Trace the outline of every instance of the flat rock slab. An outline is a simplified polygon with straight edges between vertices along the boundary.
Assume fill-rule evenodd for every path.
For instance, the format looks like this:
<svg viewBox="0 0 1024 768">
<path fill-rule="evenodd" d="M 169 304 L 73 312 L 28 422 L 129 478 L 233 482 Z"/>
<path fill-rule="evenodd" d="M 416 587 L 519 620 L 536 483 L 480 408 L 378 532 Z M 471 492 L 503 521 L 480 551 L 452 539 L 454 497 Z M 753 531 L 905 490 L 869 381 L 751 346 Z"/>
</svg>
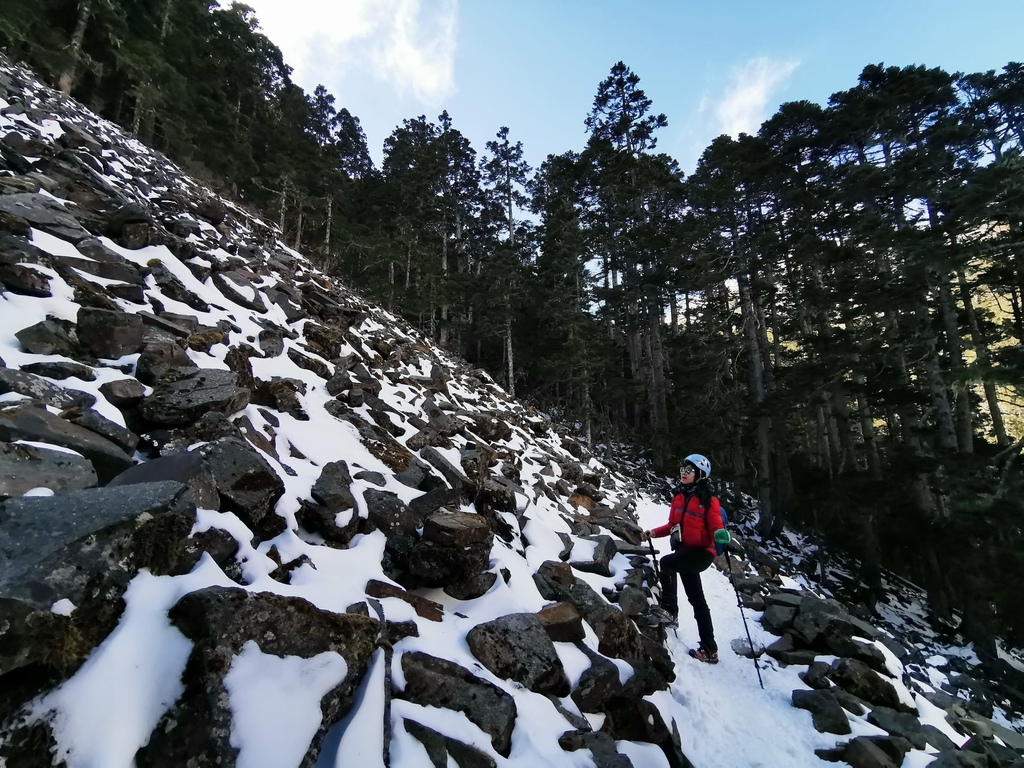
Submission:
<svg viewBox="0 0 1024 768">
<path fill-rule="evenodd" d="M 35 488 L 48 488 L 56 493 L 96 487 L 97 477 L 92 464 L 81 456 L 64 451 L 28 445 L 0 443 L 0 497 L 20 496 Z"/>
<path fill-rule="evenodd" d="M 49 443 L 76 451 L 92 463 L 100 483 L 104 484 L 121 472 L 133 465 L 132 459 L 115 443 L 87 429 L 52 414 L 44 409 L 25 405 L 20 405 L 0 412 L 0 440 L 8 442 L 23 440 Z"/>
<path fill-rule="evenodd" d="M 405 652 L 401 659 L 402 669 L 406 679 L 406 686 L 400 697 L 418 704 L 449 709 L 460 712 L 490 736 L 492 747 L 500 754 L 507 757 L 511 750 L 511 737 L 517 715 L 517 708 L 513 698 L 498 687 L 478 677 L 456 663 L 420 652 Z"/>
<path fill-rule="evenodd" d="M 182 518 L 184 536 L 188 537 L 195 514 L 195 507 L 185 485 L 173 481 L 75 491 L 50 497 L 19 497 L 0 503 L 0 560 L 5 566 L 0 572 L 0 597 L 19 599 L 39 607 L 49 607 L 55 600 L 66 597 L 76 602 L 77 593 L 95 572 L 126 583 L 132 572 L 142 567 L 152 567 L 160 558 L 173 557 L 168 541 L 158 542 L 159 546 L 144 552 L 132 550 L 132 542 L 140 528 L 161 517 L 172 515 Z M 168 569 L 158 564 L 154 571 L 173 570 L 173 563 Z"/>
<path fill-rule="evenodd" d="M 144 399 L 141 406 L 143 416 L 149 421 L 158 424 L 172 426 L 186 425 L 195 421 L 208 411 L 219 411 L 227 415 L 237 412 L 249 403 L 251 394 L 249 390 L 237 386 L 237 375 L 233 372 L 217 369 L 189 369 L 177 368 L 170 380 L 164 380 L 158 383 L 153 394 Z"/>
<path fill-rule="evenodd" d="M 0 368 L 0 393 L 15 393 L 38 400 L 59 409 L 64 409 L 74 407 L 89 407 L 95 403 L 96 397 L 88 393 L 62 387 L 34 374 L 14 369 Z"/>
</svg>

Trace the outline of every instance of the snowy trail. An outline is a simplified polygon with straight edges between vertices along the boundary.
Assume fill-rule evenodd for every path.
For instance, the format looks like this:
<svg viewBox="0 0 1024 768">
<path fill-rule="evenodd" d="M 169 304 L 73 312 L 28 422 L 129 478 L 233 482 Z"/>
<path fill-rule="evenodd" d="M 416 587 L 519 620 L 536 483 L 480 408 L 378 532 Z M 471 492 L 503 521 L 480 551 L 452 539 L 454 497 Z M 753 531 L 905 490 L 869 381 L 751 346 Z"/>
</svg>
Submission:
<svg viewBox="0 0 1024 768">
<path fill-rule="evenodd" d="M 815 749 L 828 748 L 849 738 L 817 733 L 811 724 L 811 714 L 791 706 L 792 690 L 808 688 L 797 676 L 802 667 L 782 668 L 767 656 L 760 661 L 765 690 L 760 689 L 753 660 L 737 655 L 731 647 L 735 639 L 748 644 L 734 589 L 726 574 L 713 567 L 701 574 L 705 594 L 712 612 L 720 658 L 718 665 L 707 665 L 690 657 L 687 650 L 697 646 L 698 638 L 692 613 L 680 587 L 680 625 L 676 633 L 669 632 L 667 646 L 675 663 L 677 677 L 668 690 L 648 697 L 660 710 L 671 728 L 670 717 L 678 723 L 684 753 L 698 768 L 732 768 L 739 765 L 754 768 L 820 768 L 831 764 L 813 755 Z M 667 520 L 667 505 L 643 503 L 637 508 L 641 526 L 648 529 Z M 766 646 L 777 639 L 762 629 L 759 621 L 760 613 L 745 609 L 748 629 L 756 645 Z M 667 552 L 667 538 L 654 541 L 659 553 Z M 876 731 L 865 723 L 866 733 Z"/>
</svg>

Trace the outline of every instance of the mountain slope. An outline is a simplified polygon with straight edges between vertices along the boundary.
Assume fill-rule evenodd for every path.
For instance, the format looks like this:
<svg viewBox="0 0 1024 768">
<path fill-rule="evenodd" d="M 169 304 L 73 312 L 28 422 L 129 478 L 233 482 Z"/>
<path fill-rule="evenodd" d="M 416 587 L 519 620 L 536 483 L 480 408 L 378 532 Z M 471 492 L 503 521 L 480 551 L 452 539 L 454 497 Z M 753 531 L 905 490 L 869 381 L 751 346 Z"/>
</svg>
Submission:
<svg viewBox="0 0 1024 768">
<path fill-rule="evenodd" d="M 174 165 L 0 57 L 0 359 L 0 553 L 0 764 L 92 766 L 203 765 L 398 765 L 807 766 L 824 764 L 815 751 L 856 764 L 889 748 L 904 765 L 922 766 L 968 742 L 995 765 L 1014 764 L 991 730 L 1015 724 L 1008 710 L 1017 662 L 1003 660 L 1006 685 L 956 699 L 938 689 L 956 672 L 977 674 L 983 662 L 967 654 L 960 666 L 935 659 L 940 641 L 919 625 L 911 649 L 897 642 L 905 619 L 883 603 L 879 631 L 828 598 L 832 592 L 800 575 L 793 552 L 742 536 L 733 579 L 717 568 L 703 575 L 724 659 L 712 668 L 686 656 L 696 632 L 686 614 L 676 636 L 648 620 L 654 571 L 638 533 L 664 521 L 667 508 L 647 491 L 658 483 L 643 467 L 603 450 L 600 457 L 506 394 L 487 375 L 452 358 L 400 319 L 354 294 L 276 238 L 273 227 L 190 179 Z M 820 691 L 835 734 L 817 731 L 809 713 L 793 706 L 794 693 Z M 761 660 L 742 657 L 748 628 Z M 1010 730 L 1000 739 L 1019 749 Z"/>
</svg>

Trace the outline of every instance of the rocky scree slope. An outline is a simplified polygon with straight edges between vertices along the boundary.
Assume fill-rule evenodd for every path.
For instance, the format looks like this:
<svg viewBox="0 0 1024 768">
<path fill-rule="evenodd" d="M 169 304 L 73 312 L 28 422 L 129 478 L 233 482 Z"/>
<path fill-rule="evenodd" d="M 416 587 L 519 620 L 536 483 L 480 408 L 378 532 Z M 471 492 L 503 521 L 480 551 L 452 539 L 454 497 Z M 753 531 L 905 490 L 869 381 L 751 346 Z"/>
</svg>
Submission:
<svg viewBox="0 0 1024 768">
<path fill-rule="evenodd" d="M 374 657 L 385 656 L 384 684 L 402 715 L 386 718 L 381 747 L 414 738 L 434 765 L 484 766 L 563 751 L 567 765 L 584 755 L 600 766 L 630 766 L 623 743 L 651 744 L 666 766 L 691 765 L 681 746 L 687 726 L 649 701 L 676 678 L 664 631 L 648 618 L 653 574 L 637 517 L 643 468 L 597 457 L 538 414 L 510 399 L 490 378 L 435 349 L 414 329 L 335 282 L 281 243 L 272 227 L 193 181 L 169 162 L 0 56 L 0 278 L 4 323 L 0 383 L 0 765 L 76 764 L 61 718 L 59 691 L 101 645 L 116 642 L 139 592 L 164 590 L 166 620 L 188 641 L 168 692 L 139 721 L 111 765 L 234 765 L 241 759 L 228 677 L 247 654 L 339 660 L 334 679 L 318 698 L 319 719 L 291 763 L 316 765 L 334 727 L 349 716 Z M 857 765 L 895 765 L 912 749 L 931 749 L 948 765 L 1018 765 L 1012 737 L 989 719 L 992 701 L 923 690 L 973 737 L 964 747 L 920 724 L 908 687 L 913 652 L 807 583 L 784 578 L 790 561 L 747 541 L 737 553 L 734 580 L 748 608 L 782 639 L 766 651 L 778 664 L 806 668 L 805 686 L 792 695 L 821 732 L 848 735 L 850 718 L 871 718 L 884 735 L 853 738 L 820 756 Z M 458 711 L 484 735 L 482 742 L 441 732 L 408 714 L 428 708 Z M 571 656 L 583 671 L 565 669 Z M 549 731 L 536 729 L 540 711 Z"/>
</svg>

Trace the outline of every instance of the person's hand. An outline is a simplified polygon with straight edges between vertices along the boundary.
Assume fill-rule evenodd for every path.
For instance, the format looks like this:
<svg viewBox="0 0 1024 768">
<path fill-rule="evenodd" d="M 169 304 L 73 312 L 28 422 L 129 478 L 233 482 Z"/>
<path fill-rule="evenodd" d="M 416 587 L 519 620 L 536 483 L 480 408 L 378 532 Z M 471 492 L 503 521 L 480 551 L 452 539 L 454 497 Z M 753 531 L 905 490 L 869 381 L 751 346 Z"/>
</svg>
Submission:
<svg viewBox="0 0 1024 768">
<path fill-rule="evenodd" d="M 642 532 L 641 536 L 641 540 L 644 541 L 649 541 L 651 538 L 651 531 L 647 530 L 646 530 Z"/>
</svg>

